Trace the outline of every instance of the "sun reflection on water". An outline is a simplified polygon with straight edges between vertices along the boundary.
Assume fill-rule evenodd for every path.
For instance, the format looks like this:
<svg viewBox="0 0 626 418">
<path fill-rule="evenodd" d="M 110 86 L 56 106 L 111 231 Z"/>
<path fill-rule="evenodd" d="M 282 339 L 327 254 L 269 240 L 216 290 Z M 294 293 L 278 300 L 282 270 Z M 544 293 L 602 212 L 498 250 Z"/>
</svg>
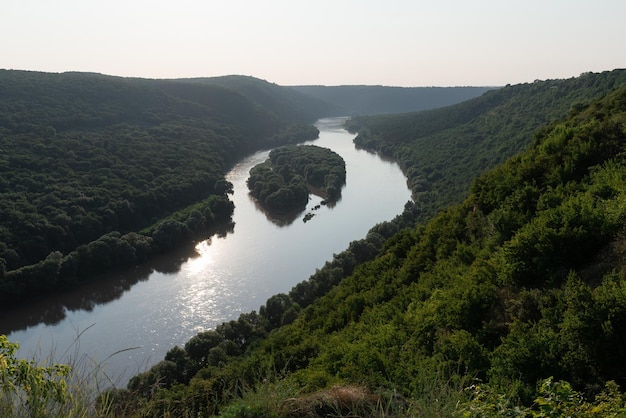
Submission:
<svg viewBox="0 0 626 418">
<path fill-rule="evenodd" d="M 206 270 L 210 265 L 214 263 L 214 257 L 212 253 L 211 240 L 207 238 L 207 240 L 202 241 L 195 246 L 195 250 L 199 256 L 188 259 L 186 263 L 182 267 L 190 276 L 195 276 Z"/>
</svg>

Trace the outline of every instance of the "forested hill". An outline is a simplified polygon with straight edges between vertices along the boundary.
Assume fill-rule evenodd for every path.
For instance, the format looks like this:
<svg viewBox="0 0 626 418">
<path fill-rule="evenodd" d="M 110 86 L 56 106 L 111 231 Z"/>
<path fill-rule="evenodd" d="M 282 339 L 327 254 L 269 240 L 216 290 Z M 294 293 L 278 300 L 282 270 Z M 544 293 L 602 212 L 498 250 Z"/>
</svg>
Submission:
<svg viewBox="0 0 626 418">
<path fill-rule="evenodd" d="M 444 206 L 461 201 L 465 196 L 471 181 L 483 171 L 500 163 L 528 147 L 533 134 L 538 128 L 556 119 L 565 117 L 569 111 L 626 83 L 626 69 L 600 73 L 586 73 L 572 79 L 537 81 L 533 83 L 513 85 L 487 92 L 481 96 L 456 105 L 438 109 L 394 115 L 354 117 L 350 122 L 350 129 L 359 132 L 355 142 L 357 146 L 380 152 L 398 161 L 407 177 L 415 200 L 422 214 L 421 220 L 428 219 Z"/>
<path fill-rule="evenodd" d="M 171 349 L 163 362 L 131 380 L 128 389 L 109 392 L 119 413 L 131 416 L 196 415 L 261 416 L 620 416 L 626 406 L 622 393 L 626 380 L 626 264 L 624 257 L 626 222 L 626 86 L 590 104 L 575 106 L 567 119 L 543 127 L 527 150 L 476 179 L 465 201 L 440 212 L 430 222 L 402 230 L 386 241 L 374 260 L 354 266 L 355 256 L 368 248 L 357 244 L 349 255 L 340 255 L 303 285 L 271 298 L 258 314 L 254 312 L 194 337 L 184 346 Z M 377 240 L 390 227 L 382 225 L 368 235 L 368 243 Z M 318 290 L 326 294 L 313 302 L 310 293 Z"/>
<path fill-rule="evenodd" d="M 366 115 L 400 113 L 425 110 L 448 106 L 471 99 L 495 88 L 496 87 L 401 87 L 379 86 L 345 85 L 341 86 L 294 86 L 293 89 L 332 104 L 338 107 L 341 115 Z"/>
<path fill-rule="evenodd" d="M 254 77 L 231 75 L 227 76 L 189 79 L 183 81 L 220 86 L 238 92 L 261 107 L 294 120 L 310 121 L 310 115 L 314 114 L 320 116 L 340 116 L 345 115 L 345 111 L 334 102 L 309 94 L 305 91 L 301 92 L 294 88 L 281 86 L 267 82 L 262 82 Z"/>
<path fill-rule="evenodd" d="M 230 188 L 222 176 L 236 159 L 254 150 L 315 138 L 318 131 L 309 124 L 324 115 L 318 101 L 311 99 L 309 107 L 305 96 L 260 80 L 245 78 L 246 86 L 256 85 L 272 97 L 271 106 L 260 99 L 253 101 L 241 92 L 209 83 L 191 83 L 185 80 L 153 80 L 124 78 L 85 73 L 47 73 L 0 70 L 0 301 L 6 303 L 40 291 L 74 284 L 106 269 L 131 265 L 155 252 L 165 251 L 181 242 L 187 242 L 195 235 L 229 219 L 233 207 L 226 195 Z M 292 105 L 297 95 L 298 107 Z"/>
</svg>

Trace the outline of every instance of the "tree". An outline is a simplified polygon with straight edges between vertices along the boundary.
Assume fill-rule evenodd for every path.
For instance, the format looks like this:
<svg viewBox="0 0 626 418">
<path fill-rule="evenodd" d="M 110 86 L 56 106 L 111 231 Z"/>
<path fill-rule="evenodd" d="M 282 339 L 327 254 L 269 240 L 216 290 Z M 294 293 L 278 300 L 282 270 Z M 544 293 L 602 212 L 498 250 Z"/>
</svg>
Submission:
<svg viewBox="0 0 626 418">
<path fill-rule="evenodd" d="M 287 294 L 279 293 L 269 298 L 264 306 L 260 307 L 260 315 L 264 317 L 268 321 L 270 330 L 281 326 L 285 321 L 285 314 L 288 313 L 288 319 L 292 319 L 294 313 L 289 310 L 291 309 L 297 311 L 297 306 Z"/>
<path fill-rule="evenodd" d="M 216 347 L 224 341 L 224 337 L 215 331 L 211 330 L 212 331 L 205 331 L 197 334 L 188 341 L 185 345 L 185 351 L 191 360 L 201 367 L 205 365 L 211 349 Z"/>
</svg>

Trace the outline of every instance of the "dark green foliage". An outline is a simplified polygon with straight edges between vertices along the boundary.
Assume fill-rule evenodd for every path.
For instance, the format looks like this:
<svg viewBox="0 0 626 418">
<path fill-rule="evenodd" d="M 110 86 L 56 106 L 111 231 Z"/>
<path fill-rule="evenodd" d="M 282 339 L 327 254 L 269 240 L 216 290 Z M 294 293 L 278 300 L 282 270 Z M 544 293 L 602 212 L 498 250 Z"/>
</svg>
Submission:
<svg viewBox="0 0 626 418">
<path fill-rule="evenodd" d="M 130 79 L 83 73 L 54 74 L 0 70 L 0 265 L 0 300 L 4 304 L 37 292 L 70 285 L 106 270 L 129 266 L 156 253 L 166 251 L 193 239 L 204 238 L 221 224 L 228 223 L 233 207 L 227 196 L 232 187 L 223 177 L 230 164 L 251 151 L 315 137 L 318 131 L 308 124 L 323 114 L 320 103 L 288 89 L 250 78 L 232 77 L 233 89 L 206 81 Z M 45 257 L 61 253 L 60 269 L 51 268 Z M 264 96 L 253 97 L 243 93 L 243 85 L 263 92 Z"/>
<path fill-rule="evenodd" d="M 593 411 L 624 411 L 616 385 L 625 386 L 626 284 L 625 240 L 626 214 L 626 88 L 621 88 L 600 100 L 571 113 L 568 119 L 544 128 L 527 151 L 477 179 L 465 201 L 442 211 L 427 224 L 399 231 L 385 225 L 372 229 L 365 242 L 356 243 L 287 295 L 278 295 L 268 300 L 258 325 L 269 333 L 260 335 L 237 356 L 225 357 L 221 367 L 208 366 L 197 373 L 195 382 L 203 381 L 224 404 L 243 395 L 232 387 L 266 387 L 265 378 L 297 385 L 303 392 L 313 392 L 339 382 L 362 385 L 378 390 L 397 390 L 404 399 L 427 399 L 432 384 L 442 394 L 465 382 L 486 382 L 489 394 L 476 389 L 471 396 L 454 403 L 461 413 L 474 410 L 508 413 L 521 403 L 517 411 L 571 411 L 578 407 Z M 396 221 L 421 215 L 410 206 Z M 290 308 L 300 311 L 295 320 L 284 320 Z M 439 382 L 426 382 L 424 376 L 438 376 Z M 218 391 L 215 381 L 230 391 Z M 163 396 L 175 398 L 176 393 L 161 392 Z"/>
<path fill-rule="evenodd" d="M 338 110 L 336 104 L 331 100 L 320 99 L 313 95 L 301 92 L 296 88 L 280 86 L 251 77 L 230 75 L 218 77 L 190 79 L 184 81 L 196 83 L 214 85 L 236 91 L 257 105 L 268 111 L 285 119 L 303 122 L 312 122 L 311 115 L 315 115 L 317 119 L 324 116 L 334 116 L 342 114 Z"/>
<path fill-rule="evenodd" d="M 338 200 L 346 177 L 345 164 L 341 156 L 328 149 L 311 145 L 293 146 L 279 147 L 271 151 L 268 160 L 252 168 L 247 183 L 250 193 L 265 207 L 269 210 L 278 213 L 285 213 L 305 206 L 308 201 L 309 187 L 319 190 L 330 201 Z"/>
<path fill-rule="evenodd" d="M 292 297 L 286 294 L 281 293 L 271 297 L 267 300 L 265 305 L 261 306 L 259 313 L 261 317 L 265 319 L 265 326 L 268 331 L 293 322 L 296 318 L 300 310 L 300 306 L 293 301 Z"/>
</svg>

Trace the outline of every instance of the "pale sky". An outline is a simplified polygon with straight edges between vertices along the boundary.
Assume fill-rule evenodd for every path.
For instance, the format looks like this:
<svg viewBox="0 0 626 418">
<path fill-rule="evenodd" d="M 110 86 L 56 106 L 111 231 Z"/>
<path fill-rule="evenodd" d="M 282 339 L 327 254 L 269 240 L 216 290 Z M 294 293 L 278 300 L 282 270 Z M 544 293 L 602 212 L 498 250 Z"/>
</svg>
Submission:
<svg viewBox="0 0 626 418">
<path fill-rule="evenodd" d="M 379 0 L 249 0 L 0 0 L 0 68 L 53 72 L 86 71 L 112 75 L 151 78 L 181 78 L 237 74 L 254 76 L 281 85 L 318 84 L 328 85 L 357 84 L 397 86 L 491 86 L 573 77 L 588 71 L 598 72 L 626 67 L 626 0 Z"/>
</svg>

